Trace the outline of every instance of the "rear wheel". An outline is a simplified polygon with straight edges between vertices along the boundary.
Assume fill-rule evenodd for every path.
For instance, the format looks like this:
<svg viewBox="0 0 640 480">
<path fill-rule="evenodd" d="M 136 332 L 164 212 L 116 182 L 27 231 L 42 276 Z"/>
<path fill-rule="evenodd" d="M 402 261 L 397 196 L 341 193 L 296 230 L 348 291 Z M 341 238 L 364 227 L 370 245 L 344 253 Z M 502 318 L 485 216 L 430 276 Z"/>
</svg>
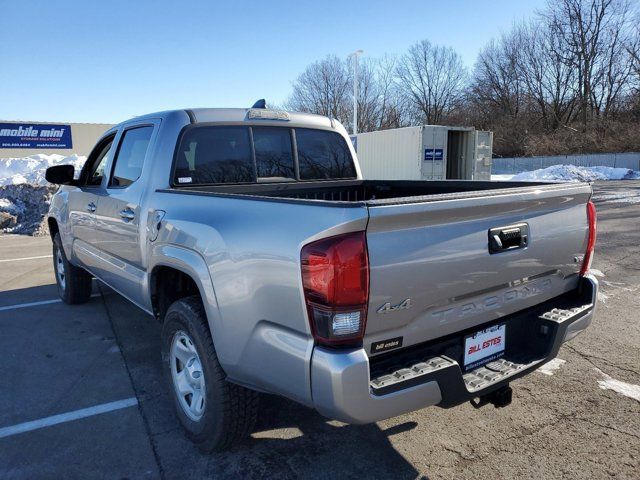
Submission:
<svg viewBox="0 0 640 480">
<path fill-rule="evenodd" d="M 203 306 L 200 297 L 192 296 L 174 302 L 169 308 L 165 317 L 162 334 L 162 349 L 163 365 L 178 417 L 189 438 L 203 451 L 224 450 L 240 440 L 252 431 L 257 417 L 258 403 L 258 392 L 228 382 L 217 358 Z"/>
<path fill-rule="evenodd" d="M 53 256 L 54 268 L 59 295 L 64 302 L 68 304 L 79 304 L 87 302 L 90 299 L 92 291 L 92 277 L 83 269 L 72 265 L 67 259 L 63 249 L 60 234 L 56 233 L 53 242 Z"/>
</svg>

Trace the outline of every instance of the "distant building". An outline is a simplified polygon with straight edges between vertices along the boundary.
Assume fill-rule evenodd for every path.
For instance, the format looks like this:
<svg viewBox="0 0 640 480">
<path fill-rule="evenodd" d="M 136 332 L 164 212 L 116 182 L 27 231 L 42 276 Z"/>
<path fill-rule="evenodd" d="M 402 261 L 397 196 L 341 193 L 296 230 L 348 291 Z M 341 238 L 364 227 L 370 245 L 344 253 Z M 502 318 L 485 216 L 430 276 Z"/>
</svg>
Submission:
<svg viewBox="0 0 640 480">
<path fill-rule="evenodd" d="M 7 158 L 24 157 L 36 154 L 58 154 L 66 156 L 73 154 L 87 156 L 100 136 L 114 125 L 108 124 L 79 123 L 40 122 L 24 121 L 8 121 L 0 120 L 0 158 Z"/>
<path fill-rule="evenodd" d="M 429 125 L 423 125 L 363 133 L 359 133 L 351 139 L 357 154 L 362 173 L 364 179 L 389 180 L 490 180 L 493 142 L 493 132 L 477 130 L 473 127 L 464 127 Z"/>
</svg>

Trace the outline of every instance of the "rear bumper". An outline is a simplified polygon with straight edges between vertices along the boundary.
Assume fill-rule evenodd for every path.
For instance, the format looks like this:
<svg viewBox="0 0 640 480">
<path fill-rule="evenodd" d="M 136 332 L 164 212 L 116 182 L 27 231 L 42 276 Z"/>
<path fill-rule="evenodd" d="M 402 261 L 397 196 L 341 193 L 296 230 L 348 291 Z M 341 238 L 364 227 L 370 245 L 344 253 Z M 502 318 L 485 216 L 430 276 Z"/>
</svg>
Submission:
<svg viewBox="0 0 640 480">
<path fill-rule="evenodd" d="M 573 338 L 591 324 L 595 308 L 598 282 L 591 274 L 581 279 L 579 287 L 570 297 L 566 295 L 502 319 L 498 323 L 506 322 L 508 331 L 518 332 L 519 338 L 511 338 L 511 343 L 519 347 L 509 352 L 509 335 L 507 339 L 507 351 L 502 359 L 467 372 L 462 372 L 461 359 L 438 353 L 439 342 L 431 342 L 411 352 L 389 357 L 382 368 L 372 364 L 364 350 L 337 351 L 319 347 L 314 348 L 311 364 L 312 397 L 315 408 L 325 416 L 349 423 L 370 423 L 399 415 L 429 406 L 452 407 L 496 390 L 513 380 L 529 373 L 556 356 L 562 344 Z M 447 340 L 450 349 L 451 342 L 457 342 L 456 338 Z M 458 338 L 461 342 L 466 332 L 462 332 Z"/>
</svg>

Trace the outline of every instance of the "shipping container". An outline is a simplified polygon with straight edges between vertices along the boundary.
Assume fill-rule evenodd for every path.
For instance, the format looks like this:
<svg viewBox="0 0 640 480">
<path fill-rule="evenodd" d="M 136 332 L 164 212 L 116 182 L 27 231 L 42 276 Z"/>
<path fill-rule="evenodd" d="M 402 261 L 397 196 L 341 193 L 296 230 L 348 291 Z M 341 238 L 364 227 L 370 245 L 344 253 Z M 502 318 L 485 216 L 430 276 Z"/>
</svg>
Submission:
<svg viewBox="0 0 640 480">
<path fill-rule="evenodd" d="M 476 130 L 472 127 L 459 127 L 425 125 L 357 134 L 351 137 L 356 150 L 364 179 L 432 180 L 455 179 L 478 180 L 490 180 L 493 136 L 493 132 Z"/>
</svg>

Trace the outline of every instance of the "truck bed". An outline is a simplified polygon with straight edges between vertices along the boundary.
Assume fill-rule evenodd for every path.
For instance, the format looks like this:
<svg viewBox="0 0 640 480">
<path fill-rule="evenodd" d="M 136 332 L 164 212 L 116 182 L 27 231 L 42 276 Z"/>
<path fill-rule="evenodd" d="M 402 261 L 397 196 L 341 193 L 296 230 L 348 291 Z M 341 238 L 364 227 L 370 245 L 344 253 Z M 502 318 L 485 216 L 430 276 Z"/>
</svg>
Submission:
<svg viewBox="0 0 640 480">
<path fill-rule="evenodd" d="M 532 190 L 562 188 L 562 184 L 538 182 L 504 182 L 447 180 L 443 181 L 393 181 L 371 180 L 338 180 L 333 181 L 286 183 L 270 183 L 243 185 L 222 185 L 177 187 L 161 191 L 173 193 L 224 195 L 255 197 L 261 197 L 265 200 L 307 200 L 331 202 L 339 202 L 343 207 L 345 203 L 360 205 L 378 205 L 434 201 L 455 198 L 472 198 L 478 196 L 488 196 L 504 194 L 506 189 L 519 189 L 524 193 Z"/>
<path fill-rule="evenodd" d="M 160 191 L 174 194 L 199 196 L 202 204 L 213 204 L 202 197 L 225 197 L 225 210 L 237 209 L 261 224 L 281 225 L 291 233 L 303 222 L 318 222 L 319 231 L 324 220 L 342 225 L 348 217 L 344 210 L 361 209 L 364 217 L 370 270 L 370 288 L 367 323 L 364 344 L 369 356 L 375 355 L 370 346 L 392 339 L 402 338 L 402 345 L 406 347 L 472 329 L 543 302 L 577 288 L 581 259 L 585 252 L 589 233 L 586 205 L 591 195 L 590 185 L 583 183 L 544 183 L 465 181 L 390 181 L 345 180 L 338 181 L 216 186 L 180 187 Z M 518 244 L 495 252 L 490 241 L 493 235 L 511 230 L 518 231 Z M 296 240 L 297 245 L 319 237 L 334 235 L 333 231 Z M 393 313 L 386 313 L 384 306 L 388 304 Z M 407 300 L 412 307 L 400 308 Z M 261 205 L 244 205 L 243 200 Z M 291 204 L 286 210 L 279 202 Z"/>
</svg>

